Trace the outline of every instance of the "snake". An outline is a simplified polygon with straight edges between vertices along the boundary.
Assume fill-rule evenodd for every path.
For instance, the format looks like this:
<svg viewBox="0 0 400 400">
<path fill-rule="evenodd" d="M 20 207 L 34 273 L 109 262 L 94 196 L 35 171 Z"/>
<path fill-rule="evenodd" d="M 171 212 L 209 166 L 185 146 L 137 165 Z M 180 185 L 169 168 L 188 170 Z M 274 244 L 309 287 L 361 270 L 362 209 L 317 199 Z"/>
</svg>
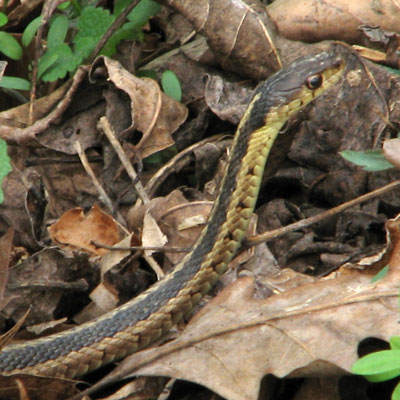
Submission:
<svg viewBox="0 0 400 400">
<path fill-rule="evenodd" d="M 21 343 L 7 345 L 0 351 L 0 374 L 6 375 L 21 374 L 30 374 L 49 377 L 76 378 L 107 364 L 121 359 L 148 346 L 161 337 L 191 311 L 196 304 L 206 295 L 228 268 L 244 238 L 256 203 L 267 158 L 275 140 L 288 120 L 309 103 L 337 83 L 343 74 L 346 64 L 344 56 L 337 51 L 328 51 L 301 58 L 276 73 L 257 87 L 239 124 L 232 143 L 219 195 L 215 201 L 206 225 L 190 251 L 165 277 L 131 300 L 98 318 L 62 332 Z"/>
</svg>

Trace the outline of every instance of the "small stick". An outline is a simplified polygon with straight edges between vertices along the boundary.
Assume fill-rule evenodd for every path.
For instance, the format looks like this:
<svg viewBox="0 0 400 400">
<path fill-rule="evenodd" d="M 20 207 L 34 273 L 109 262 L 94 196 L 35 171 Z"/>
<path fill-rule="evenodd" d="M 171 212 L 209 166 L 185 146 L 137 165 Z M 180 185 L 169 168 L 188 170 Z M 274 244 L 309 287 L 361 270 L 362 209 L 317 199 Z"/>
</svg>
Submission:
<svg viewBox="0 0 400 400">
<path fill-rule="evenodd" d="M 122 147 L 120 143 L 116 138 L 112 128 L 109 122 L 106 117 L 100 117 L 100 123 L 101 127 L 111 144 L 115 150 L 120 160 L 128 174 L 132 180 L 134 186 L 143 203 L 149 203 L 150 199 L 142 184 L 138 179 L 138 177 L 134 169 Z"/>
<path fill-rule="evenodd" d="M 181 253 L 185 253 L 190 251 L 192 249 L 188 248 L 182 248 L 163 246 L 164 247 L 154 246 L 112 246 L 100 243 L 95 241 L 91 241 L 91 244 L 98 248 L 103 248 L 108 250 L 117 251 L 145 250 L 161 252 Z"/>
<path fill-rule="evenodd" d="M 98 192 L 100 199 L 107 207 L 112 214 L 113 210 L 112 202 L 95 175 L 91 167 L 87 157 L 81 146 L 80 141 L 75 141 L 74 146 L 77 151 L 78 155 L 85 170 L 92 180 L 93 184 Z"/>
<path fill-rule="evenodd" d="M 322 220 L 340 213 L 349 208 L 379 196 L 392 190 L 400 185 L 400 180 L 397 180 L 380 188 L 356 198 L 324 212 L 320 214 L 304 219 L 292 224 L 248 238 L 245 241 L 245 245 L 249 247 L 278 238 L 290 232 L 304 228 L 305 228 Z"/>
</svg>

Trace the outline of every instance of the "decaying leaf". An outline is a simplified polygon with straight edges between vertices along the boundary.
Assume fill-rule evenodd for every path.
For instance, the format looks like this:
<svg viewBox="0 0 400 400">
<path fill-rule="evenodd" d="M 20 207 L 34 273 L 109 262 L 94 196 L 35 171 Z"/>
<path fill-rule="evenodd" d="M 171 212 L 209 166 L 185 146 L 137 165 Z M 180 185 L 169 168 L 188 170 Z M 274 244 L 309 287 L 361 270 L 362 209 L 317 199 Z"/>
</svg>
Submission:
<svg viewBox="0 0 400 400">
<path fill-rule="evenodd" d="M 91 292 L 89 296 L 91 298 L 92 302 L 87 305 L 84 309 L 74 316 L 74 321 L 78 323 L 86 322 L 92 320 L 117 306 L 120 300 L 115 289 L 105 281 L 105 274 L 131 254 L 129 250 L 116 250 L 114 249 L 101 256 L 100 263 L 101 281 Z M 129 235 L 119 242 L 114 245 L 117 247 L 130 247 L 133 235 Z"/>
<path fill-rule="evenodd" d="M 21 318 L 30 307 L 30 311 L 26 320 L 26 325 L 35 325 L 47 321 L 54 321 L 54 313 L 63 295 L 73 293 L 77 294 L 85 292 L 96 281 L 96 274 L 88 260 L 88 254 L 79 254 L 71 257 L 70 251 L 67 255 L 53 248 L 46 248 L 32 255 L 22 262 L 10 269 L 6 292 L 6 296 L 13 297 L 2 311 L 2 315 L 15 321 Z M 79 302 L 79 296 L 70 296 L 68 303 L 72 308 L 75 301 Z"/>
<path fill-rule="evenodd" d="M 260 381 L 267 373 L 280 377 L 296 377 L 330 375 L 340 375 L 349 372 L 357 357 L 357 347 L 361 340 L 371 336 L 386 340 L 391 336 L 399 333 L 398 320 L 398 299 L 400 271 L 400 217 L 388 224 L 394 244 L 389 262 L 390 272 L 386 277 L 372 284 L 368 267 L 361 271 L 345 267 L 325 278 L 305 283 L 300 273 L 298 284 L 287 291 L 263 300 L 252 298 L 254 283 L 250 277 L 242 278 L 224 290 L 196 315 L 179 338 L 159 348 L 150 349 L 131 356 L 121 367 L 120 374 L 134 370 L 137 375 L 162 375 L 192 381 L 208 387 L 225 398 L 236 400 L 257 399 Z M 194 364 L 197 368 L 187 368 L 188 363 Z"/>
<path fill-rule="evenodd" d="M 157 82 L 149 78 L 137 78 L 122 67 L 120 63 L 114 60 L 104 57 L 103 59 L 109 76 L 109 80 L 113 82 L 115 86 L 124 91 L 129 97 L 131 101 L 131 114 L 132 124 L 128 131 L 136 129 L 142 132 L 143 136 L 139 142 L 135 147 L 139 157 L 144 158 L 154 153 L 171 146 L 174 142 L 171 135 L 185 120 L 188 112 L 186 107 L 182 104 L 165 95 L 161 90 Z"/>
<path fill-rule="evenodd" d="M 6 285 L 8 278 L 8 272 L 11 256 L 12 243 L 14 235 L 14 231 L 11 227 L 0 239 L 0 310 L 2 310 L 8 301 L 4 294 Z"/>
<path fill-rule="evenodd" d="M 318 1 L 309 0 L 301 2 L 301 8 L 298 1 L 294 0 L 277 0 L 268 6 L 268 11 L 273 19 L 277 24 L 282 35 L 289 39 L 310 42 L 315 42 L 323 40 L 332 39 L 347 41 L 353 43 L 361 40 L 362 34 L 359 29 L 360 25 L 378 26 L 382 29 L 396 31 L 398 27 L 398 19 L 400 15 L 399 7 L 393 7 L 393 3 L 389 0 L 380 1 L 378 5 L 362 1 L 330 0 Z"/>
<path fill-rule="evenodd" d="M 90 242 L 95 242 L 107 245 L 113 245 L 117 243 L 119 239 L 119 233 L 118 226 L 114 219 L 105 213 L 95 204 L 86 216 L 81 208 L 77 208 L 70 210 L 63 214 L 57 222 L 49 227 L 49 232 L 53 240 L 60 243 L 95 254 L 100 255 L 107 253 L 107 249 L 98 248 Z"/>
<path fill-rule="evenodd" d="M 63 400 L 78 393 L 75 382 L 67 380 L 34 376 L 21 375 L 9 377 L 0 376 L 0 400 L 20 399 L 35 399 L 58 400 Z M 24 393 L 28 393 L 29 397 L 21 397 Z"/>
<path fill-rule="evenodd" d="M 394 139 L 386 140 L 383 144 L 383 154 L 386 160 L 390 162 L 391 164 L 399 169 L 400 169 L 400 138 L 396 138 Z"/>
</svg>

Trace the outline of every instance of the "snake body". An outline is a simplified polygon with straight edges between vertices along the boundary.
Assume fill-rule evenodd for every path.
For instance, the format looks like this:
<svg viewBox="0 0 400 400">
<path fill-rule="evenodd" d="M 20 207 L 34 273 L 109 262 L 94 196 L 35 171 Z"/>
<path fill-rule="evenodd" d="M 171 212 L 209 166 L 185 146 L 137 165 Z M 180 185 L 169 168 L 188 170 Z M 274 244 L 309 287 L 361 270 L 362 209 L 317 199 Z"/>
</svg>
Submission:
<svg viewBox="0 0 400 400">
<path fill-rule="evenodd" d="M 276 74 L 258 87 L 237 129 L 219 196 L 216 200 L 208 223 L 192 249 L 170 274 L 143 293 L 125 304 L 97 319 L 61 333 L 19 344 L 6 346 L 0 353 L 0 373 L 7 375 L 21 373 L 70 378 L 80 376 L 103 365 L 122 358 L 147 346 L 167 331 L 207 293 L 227 269 L 245 234 L 254 209 L 266 161 L 271 148 L 284 123 L 299 110 L 338 81 L 344 70 L 345 62 L 339 54 L 323 53 L 300 59 Z"/>
</svg>

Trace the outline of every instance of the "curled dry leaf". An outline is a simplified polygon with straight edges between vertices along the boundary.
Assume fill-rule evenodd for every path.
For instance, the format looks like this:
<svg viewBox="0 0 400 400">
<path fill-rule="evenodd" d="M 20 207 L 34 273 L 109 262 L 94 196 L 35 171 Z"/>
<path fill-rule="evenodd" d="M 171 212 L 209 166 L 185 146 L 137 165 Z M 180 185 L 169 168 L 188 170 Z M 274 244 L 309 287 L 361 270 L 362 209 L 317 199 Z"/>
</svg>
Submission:
<svg viewBox="0 0 400 400">
<path fill-rule="evenodd" d="M 267 14 L 266 9 L 262 6 L 257 7 L 242 0 L 204 0 L 193 2 L 178 0 L 163 1 L 167 6 L 172 8 L 185 17 L 193 24 L 197 31 L 206 37 L 209 45 L 220 60 L 223 67 L 257 79 L 268 76 L 279 69 L 282 65 L 276 44 L 276 38 L 275 29 Z"/>
<path fill-rule="evenodd" d="M 126 131 L 131 131 L 136 129 L 142 132 L 143 136 L 135 148 L 139 157 L 144 158 L 152 154 L 168 147 L 175 143 L 171 135 L 186 119 L 188 112 L 187 108 L 182 104 L 170 98 L 162 92 L 157 82 L 149 78 L 137 78 L 122 67 L 120 63 L 114 60 L 104 57 L 103 59 L 110 79 L 119 89 L 124 91 L 129 97 L 131 101 L 131 110 L 132 126 Z"/>
<path fill-rule="evenodd" d="M 361 270 L 344 267 L 326 278 L 306 283 L 298 273 L 298 285 L 282 293 L 263 300 L 253 298 L 253 279 L 245 277 L 225 289 L 194 317 L 179 338 L 160 347 L 138 353 L 129 358 L 116 373 L 122 374 L 135 370 L 136 375 L 162 375 L 196 382 L 209 388 L 225 398 L 232 400 L 257 399 L 260 381 L 267 373 L 280 377 L 298 377 L 342 374 L 349 371 L 357 358 L 357 347 L 361 340 L 371 336 L 387 340 L 398 331 L 398 299 L 400 271 L 400 218 L 390 221 L 387 225 L 392 237 L 392 245 L 389 260 L 390 272 L 379 281 L 372 283 L 369 268 Z M 189 362 L 197 368 L 187 368 Z M 292 279 L 297 280 L 295 273 Z"/>
<path fill-rule="evenodd" d="M 362 25 L 378 26 L 382 29 L 393 31 L 398 31 L 398 23 L 400 16 L 400 7 L 395 5 L 392 0 L 383 0 L 378 3 L 360 0 L 356 1 L 338 0 L 308 0 L 300 2 L 296 0 L 275 0 L 268 8 L 268 12 L 276 23 L 280 33 L 289 39 L 308 42 L 315 42 L 328 39 L 346 41 L 352 43 L 361 41 L 362 34 L 358 27 Z"/>
<path fill-rule="evenodd" d="M 83 250 L 96 255 L 104 255 L 108 250 L 96 247 L 91 243 L 92 241 L 111 246 L 117 243 L 119 239 L 119 231 L 118 226 L 114 219 L 104 212 L 95 204 L 86 216 L 80 207 L 65 212 L 58 221 L 49 227 L 49 232 L 52 239 L 57 242 Z"/>
<path fill-rule="evenodd" d="M 383 144 L 383 154 L 386 159 L 387 160 L 396 167 L 400 169 L 400 138 L 394 138 L 396 139 L 385 140 Z"/>
</svg>

